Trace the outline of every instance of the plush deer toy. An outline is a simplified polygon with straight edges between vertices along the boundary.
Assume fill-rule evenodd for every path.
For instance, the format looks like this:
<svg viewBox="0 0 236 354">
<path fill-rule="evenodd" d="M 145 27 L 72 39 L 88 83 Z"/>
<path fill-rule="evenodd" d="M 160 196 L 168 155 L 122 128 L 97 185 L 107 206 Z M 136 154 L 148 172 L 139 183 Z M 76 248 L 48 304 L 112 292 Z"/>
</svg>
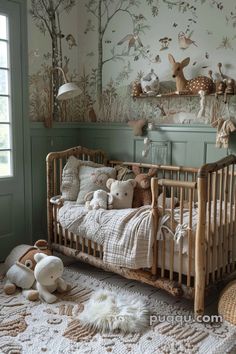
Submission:
<svg viewBox="0 0 236 354">
<path fill-rule="evenodd" d="M 179 94 L 198 94 L 200 90 L 201 90 L 208 94 L 214 92 L 214 84 L 211 78 L 209 78 L 205 76 L 199 76 L 193 79 L 189 80 L 186 79 L 183 72 L 183 68 L 187 66 L 190 62 L 190 58 L 188 57 L 183 60 L 180 62 L 176 62 L 174 58 L 171 54 L 168 54 L 168 58 L 172 66 L 172 77 L 176 79 L 176 87 Z"/>
</svg>

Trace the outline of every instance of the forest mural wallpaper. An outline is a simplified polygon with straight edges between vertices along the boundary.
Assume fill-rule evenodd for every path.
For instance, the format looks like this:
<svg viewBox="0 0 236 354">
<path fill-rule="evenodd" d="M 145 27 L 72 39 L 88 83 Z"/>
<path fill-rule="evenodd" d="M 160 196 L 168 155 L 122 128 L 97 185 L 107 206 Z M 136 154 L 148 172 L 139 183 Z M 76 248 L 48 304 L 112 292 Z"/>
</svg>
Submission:
<svg viewBox="0 0 236 354">
<path fill-rule="evenodd" d="M 170 53 L 179 61 L 190 56 L 190 63 L 185 69 L 185 74 L 188 79 L 198 75 L 207 75 L 211 69 L 215 80 L 219 75 L 217 64 L 222 61 L 222 70 L 225 75 L 236 79 L 236 7 L 235 0 L 220 1 L 216 0 L 87 0 L 28 0 L 29 58 L 30 114 L 31 121 L 46 121 L 53 106 L 53 120 L 64 122 L 78 121 L 83 122 L 127 122 L 128 120 L 144 118 L 157 123 L 209 123 L 213 113 L 222 117 L 234 117 L 236 110 L 236 100 L 233 95 L 224 105 L 223 98 L 207 97 L 205 115 L 197 119 L 200 103 L 199 97 L 153 97 L 133 99 L 131 95 L 132 91 L 132 82 L 139 80 L 153 70 L 160 79 L 160 92 L 169 92 L 175 90 L 175 84 L 172 77 L 168 54 Z M 59 104 L 55 97 L 62 80 L 60 72 L 51 68 L 62 67 L 69 81 L 76 81 L 81 89 L 81 94 L 75 99 Z"/>
</svg>

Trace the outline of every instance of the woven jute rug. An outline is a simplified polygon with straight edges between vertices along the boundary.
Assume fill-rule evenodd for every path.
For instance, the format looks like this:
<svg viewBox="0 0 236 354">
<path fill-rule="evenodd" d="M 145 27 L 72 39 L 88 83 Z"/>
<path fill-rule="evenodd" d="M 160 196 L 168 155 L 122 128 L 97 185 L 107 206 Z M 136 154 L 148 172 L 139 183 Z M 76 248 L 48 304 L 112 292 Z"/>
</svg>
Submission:
<svg viewBox="0 0 236 354">
<path fill-rule="evenodd" d="M 20 353 L 29 354 L 48 353 L 53 354 L 62 353 L 101 354 L 105 353 L 122 354 L 126 353 L 141 354 L 155 354 L 160 353 L 164 354 L 195 353 L 209 353 L 213 354 L 236 353 L 236 327 L 225 322 L 199 323 L 194 321 L 192 312 L 182 307 L 158 300 L 158 291 L 156 296 L 140 295 L 150 308 L 152 325 L 143 333 L 130 334 L 110 333 L 102 334 L 94 330 L 81 324 L 78 319 L 78 315 L 83 309 L 83 305 L 90 297 L 93 292 L 98 289 L 108 289 L 116 292 L 133 294 L 135 290 L 115 287 L 105 281 L 101 281 L 97 278 L 85 275 L 65 267 L 64 278 L 72 287 L 70 291 L 62 295 L 55 304 L 48 304 L 40 301 L 30 302 L 23 297 L 20 291 L 12 296 L 5 295 L 3 291 L 4 279 L 0 284 L 0 353 L 16 354 Z"/>
</svg>

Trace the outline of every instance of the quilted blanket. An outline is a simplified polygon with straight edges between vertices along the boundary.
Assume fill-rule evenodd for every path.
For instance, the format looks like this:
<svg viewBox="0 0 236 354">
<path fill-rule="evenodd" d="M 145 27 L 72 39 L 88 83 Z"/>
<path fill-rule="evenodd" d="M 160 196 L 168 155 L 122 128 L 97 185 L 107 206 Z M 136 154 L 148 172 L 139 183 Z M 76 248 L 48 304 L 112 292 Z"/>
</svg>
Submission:
<svg viewBox="0 0 236 354">
<path fill-rule="evenodd" d="M 85 237 L 103 246 L 103 261 L 106 263 L 112 263 L 113 265 L 135 269 L 151 267 L 152 263 L 152 254 L 153 236 L 151 230 L 152 215 L 150 206 L 146 206 L 136 209 L 108 210 L 99 209 L 87 211 L 84 207 L 72 202 L 66 202 L 64 206 L 59 209 L 58 218 L 63 228 L 65 228 L 77 235 Z"/>
</svg>

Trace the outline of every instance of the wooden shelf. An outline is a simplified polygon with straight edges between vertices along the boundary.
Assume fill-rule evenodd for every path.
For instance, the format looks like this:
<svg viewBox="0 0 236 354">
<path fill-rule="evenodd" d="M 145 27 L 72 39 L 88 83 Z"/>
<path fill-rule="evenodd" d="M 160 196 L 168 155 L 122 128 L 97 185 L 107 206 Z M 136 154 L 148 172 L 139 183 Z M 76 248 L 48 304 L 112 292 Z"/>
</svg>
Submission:
<svg viewBox="0 0 236 354">
<path fill-rule="evenodd" d="M 185 97 L 199 97 L 200 99 L 200 95 L 198 94 L 186 94 L 165 93 L 161 94 L 155 95 L 142 94 L 138 96 L 131 96 L 135 99 L 150 98 L 164 98 Z M 215 95 L 215 93 L 211 93 L 213 94 L 208 94 L 205 96 L 209 97 L 208 96 L 214 97 Z M 235 96 L 235 94 L 227 94 L 227 98 L 229 96 Z M 220 94 L 216 96 L 219 96 L 224 97 L 224 94 Z"/>
</svg>

